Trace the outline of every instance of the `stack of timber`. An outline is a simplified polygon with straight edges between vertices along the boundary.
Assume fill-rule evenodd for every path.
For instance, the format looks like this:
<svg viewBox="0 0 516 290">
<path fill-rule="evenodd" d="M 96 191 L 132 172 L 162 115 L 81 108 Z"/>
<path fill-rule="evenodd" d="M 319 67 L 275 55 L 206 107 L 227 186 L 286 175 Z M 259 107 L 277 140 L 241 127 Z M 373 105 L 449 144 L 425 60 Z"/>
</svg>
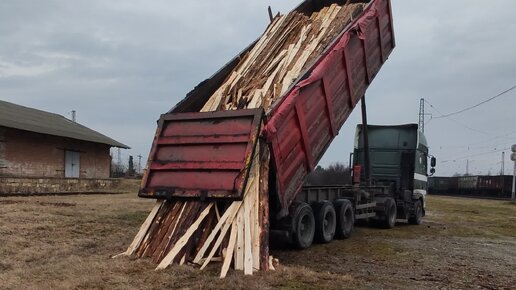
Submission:
<svg viewBox="0 0 516 290">
<path fill-rule="evenodd" d="M 202 109 L 205 111 L 228 110 L 262 107 L 266 109 L 270 107 L 271 103 L 280 98 L 305 69 L 309 67 L 355 17 L 363 11 L 365 4 L 349 4 L 341 6 L 334 4 L 329 7 L 324 7 L 321 11 L 314 13 L 309 17 L 296 12 L 274 18 L 272 22 L 263 35 L 254 46 L 242 59 L 237 66 L 221 86 L 211 97 Z"/>
<path fill-rule="evenodd" d="M 204 202 L 197 200 L 176 200 L 158 201 L 145 221 L 127 251 L 121 254 L 152 258 L 158 265 L 156 269 L 163 269 L 174 263 L 179 264 L 191 263 L 199 265 L 202 270 L 212 261 L 222 262 L 221 278 L 226 276 L 231 265 L 237 270 L 243 270 L 246 275 L 251 275 L 253 271 L 273 269 L 272 259 L 269 255 L 268 244 L 269 209 L 268 204 L 268 166 L 270 157 L 267 145 L 259 141 L 251 165 L 250 174 L 242 201 L 218 201 Z M 342 6 L 334 4 L 308 16 L 297 12 L 276 16 L 251 50 L 245 55 L 223 83 L 209 99 L 201 111 L 231 110 L 262 107 L 267 109 L 286 92 L 292 84 L 318 57 L 327 48 L 352 20 L 362 12 L 365 4 L 347 4 Z"/>
</svg>

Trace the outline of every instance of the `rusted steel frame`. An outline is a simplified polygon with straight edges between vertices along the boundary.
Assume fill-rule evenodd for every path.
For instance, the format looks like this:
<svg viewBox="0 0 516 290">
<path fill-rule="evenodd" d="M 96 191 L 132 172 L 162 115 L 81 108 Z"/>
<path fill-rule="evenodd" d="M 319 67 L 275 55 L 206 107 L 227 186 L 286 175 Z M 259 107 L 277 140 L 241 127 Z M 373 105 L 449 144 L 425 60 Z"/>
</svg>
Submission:
<svg viewBox="0 0 516 290">
<path fill-rule="evenodd" d="M 377 16 L 376 21 L 377 19 L 376 23 L 378 31 L 378 39 L 380 47 L 380 51 L 381 61 L 382 65 L 384 63 L 386 59 L 385 58 L 383 44 L 383 37 L 381 27 L 381 14 Z"/>
<path fill-rule="evenodd" d="M 248 116 L 252 116 L 257 114 L 264 109 L 259 108 L 257 109 L 246 109 L 226 111 L 201 112 L 185 113 L 177 113 L 165 114 L 161 115 L 161 119 L 168 121 L 181 120 L 197 120 L 219 118 L 229 118 L 227 117 L 236 118 Z"/>
<path fill-rule="evenodd" d="M 159 171 L 168 170 L 211 170 L 215 169 L 220 170 L 241 170 L 243 163 L 241 162 L 226 161 L 222 162 L 218 161 L 213 162 L 207 161 L 189 161 L 187 162 L 177 162 L 162 164 L 155 162 L 151 164 L 150 169 Z"/>
<path fill-rule="evenodd" d="M 363 95 L 361 100 L 362 126 L 362 130 L 364 146 L 364 165 L 365 173 L 366 185 L 369 186 L 371 185 L 370 164 L 370 161 L 368 131 L 367 113 L 365 99 L 365 95 Z"/>
<path fill-rule="evenodd" d="M 327 80 L 327 77 L 323 77 L 322 80 L 323 91 L 325 100 L 326 106 L 330 127 L 332 133 L 332 137 L 336 136 L 338 131 L 334 121 L 335 120 L 333 112 L 334 112 L 333 101 L 333 94 L 331 90 L 331 88 Z"/>
<path fill-rule="evenodd" d="M 159 186 L 161 187 L 149 188 L 141 191 L 138 196 L 144 198 L 155 198 L 172 199 L 176 200 L 180 198 L 192 198 L 203 199 L 212 201 L 216 199 L 233 200 L 241 200 L 241 196 L 238 195 L 238 193 L 232 190 L 211 190 L 207 191 L 196 189 L 188 189 L 176 187 L 169 187 Z"/>
<path fill-rule="evenodd" d="M 280 149 L 279 145 L 278 138 L 276 135 L 271 142 L 272 152 L 270 152 L 270 156 L 274 163 L 276 169 L 277 181 L 277 192 L 284 192 L 284 182 L 285 182 L 284 178 L 283 171 L 279 169 L 281 165 L 280 161 L 282 158 L 282 156 L 280 156 Z M 283 195 L 279 195 L 280 199 L 283 199 L 284 197 Z M 283 203 L 283 201 L 280 202 Z"/>
<path fill-rule="evenodd" d="M 354 108 L 353 88 L 353 84 L 351 71 L 350 66 L 350 62 L 347 56 L 346 47 L 344 47 L 342 51 L 343 56 L 343 60 L 346 73 L 346 78 L 348 90 L 349 98 L 349 102 L 350 108 Z"/>
<path fill-rule="evenodd" d="M 257 146 L 259 134 L 262 125 L 262 121 L 264 113 L 263 109 L 253 109 L 254 115 L 251 127 L 251 132 L 249 136 L 248 145 L 246 149 L 245 158 L 245 166 L 241 172 L 240 177 L 236 177 L 240 182 L 240 188 L 234 188 L 239 194 L 239 196 L 243 197 L 243 193 L 247 185 L 249 175 L 249 171 L 252 164 L 252 160 Z"/>
<path fill-rule="evenodd" d="M 260 270 L 267 271 L 269 268 L 269 228 L 270 224 L 269 217 L 269 172 L 270 156 L 269 149 L 265 141 L 260 141 L 260 170 L 259 177 L 260 175 L 259 184 L 259 222 L 261 231 L 260 234 Z"/>
<path fill-rule="evenodd" d="M 236 135 L 223 135 L 207 136 L 203 135 L 195 136 L 168 137 L 163 137 L 158 140 L 158 145 L 176 145 L 199 144 L 206 144 L 239 143 L 247 143 L 249 140 L 249 134 L 240 134 Z"/>
<path fill-rule="evenodd" d="M 161 118 L 158 122 L 156 131 L 154 137 L 153 143 L 149 155 L 147 162 L 147 167 L 146 165 L 147 170 L 144 171 L 144 175 L 143 175 L 140 187 L 140 190 L 144 188 L 148 181 L 149 173 L 148 167 L 149 169 L 154 159 L 155 155 L 157 151 L 158 144 L 157 144 L 160 137 L 164 122 Z"/>
<path fill-rule="evenodd" d="M 368 61 L 367 50 L 367 42 L 366 35 L 364 38 L 360 39 L 361 41 L 363 52 L 363 59 L 365 68 L 366 76 L 366 80 L 368 85 L 371 84 L 372 79 L 371 74 L 369 71 Z"/>
<path fill-rule="evenodd" d="M 386 0 L 388 5 L 388 10 L 390 23 L 391 33 L 391 38 L 392 48 L 396 47 L 395 46 L 395 42 L 394 27 L 392 19 L 393 19 L 392 14 L 392 7 L 391 2 L 390 0 Z"/>
<path fill-rule="evenodd" d="M 306 167 L 308 172 L 310 172 L 313 167 L 314 162 L 308 134 L 308 132 L 306 124 L 307 120 L 302 108 L 300 102 L 295 103 L 295 108 L 298 124 L 300 129 L 302 141 L 303 141 L 303 145 L 306 157 Z"/>
</svg>

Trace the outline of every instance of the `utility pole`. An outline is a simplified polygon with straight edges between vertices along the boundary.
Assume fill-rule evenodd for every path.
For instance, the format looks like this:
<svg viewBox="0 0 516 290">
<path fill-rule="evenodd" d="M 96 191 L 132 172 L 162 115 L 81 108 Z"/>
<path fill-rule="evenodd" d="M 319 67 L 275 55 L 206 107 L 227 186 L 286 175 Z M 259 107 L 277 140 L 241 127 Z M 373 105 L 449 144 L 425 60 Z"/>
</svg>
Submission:
<svg viewBox="0 0 516 290">
<path fill-rule="evenodd" d="M 424 101 L 425 103 L 424 98 L 421 98 L 420 100 L 419 117 L 419 121 L 418 125 L 419 129 L 423 134 L 424 132 L 424 125 L 425 121 L 424 118 L 425 116 Z"/>
<path fill-rule="evenodd" d="M 469 176 L 469 159 L 467 159 L 466 168 L 466 176 Z"/>
<path fill-rule="evenodd" d="M 119 148 L 117 148 L 117 156 L 118 172 L 120 175 L 123 170 L 122 171 L 122 166 L 121 149 Z"/>
<path fill-rule="evenodd" d="M 515 193 L 516 185 L 516 144 L 513 144 L 511 148 L 512 150 L 511 159 L 514 163 L 513 176 L 512 189 L 512 193 L 511 198 L 514 203 L 516 195 Z"/>
<path fill-rule="evenodd" d="M 505 152 L 502 152 L 501 168 L 500 175 L 503 176 L 504 174 L 504 166 Z"/>
<path fill-rule="evenodd" d="M 138 160 L 138 174 L 141 174 L 141 162 L 142 156 L 140 153 L 138 156 L 137 154 Z"/>
</svg>

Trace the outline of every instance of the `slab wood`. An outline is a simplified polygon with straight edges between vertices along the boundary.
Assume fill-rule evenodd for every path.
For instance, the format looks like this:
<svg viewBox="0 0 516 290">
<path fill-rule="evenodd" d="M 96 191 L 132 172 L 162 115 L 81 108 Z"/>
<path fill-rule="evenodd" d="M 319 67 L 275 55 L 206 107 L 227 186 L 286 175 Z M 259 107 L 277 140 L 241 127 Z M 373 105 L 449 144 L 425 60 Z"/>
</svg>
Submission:
<svg viewBox="0 0 516 290">
<path fill-rule="evenodd" d="M 179 252 L 185 245 L 204 219 L 209 213 L 214 204 L 215 203 L 210 203 L 203 211 L 200 215 L 198 219 L 190 226 L 186 232 L 178 241 L 157 267 L 156 270 L 165 269 L 172 262 L 175 257 Z"/>
</svg>

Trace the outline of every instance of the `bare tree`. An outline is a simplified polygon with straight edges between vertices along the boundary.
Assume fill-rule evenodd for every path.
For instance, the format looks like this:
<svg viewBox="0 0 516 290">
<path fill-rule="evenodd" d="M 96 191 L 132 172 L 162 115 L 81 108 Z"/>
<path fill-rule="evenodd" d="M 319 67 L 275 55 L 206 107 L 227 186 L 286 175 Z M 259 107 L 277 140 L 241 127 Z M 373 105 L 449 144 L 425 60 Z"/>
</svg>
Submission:
<svg viewBox="0 0 516 290">
<path fill-rule="evenodd" d="M 336 162 L 328 166 L 328 168 L 324 168 L 318 165 L 315 170 L 308 176 L 305 182 L 306 185 L 315 185 L 319 186 L 330 185 L 336 185 L 351 184 L 351 180 L 350 171 L 349 167 L 340 162 Z"/>
</svg>

